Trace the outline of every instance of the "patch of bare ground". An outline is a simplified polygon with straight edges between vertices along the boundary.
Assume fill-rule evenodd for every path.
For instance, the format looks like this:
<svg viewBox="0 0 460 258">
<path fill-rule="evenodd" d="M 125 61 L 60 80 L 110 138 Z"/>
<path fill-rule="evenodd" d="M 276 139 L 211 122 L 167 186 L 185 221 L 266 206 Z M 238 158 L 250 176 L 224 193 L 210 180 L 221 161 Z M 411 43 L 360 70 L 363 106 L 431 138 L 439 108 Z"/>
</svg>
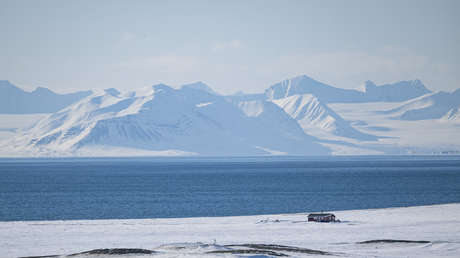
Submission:
<svg viewBox="0 0 460 258">
<path fill-rule="evenodd" d="M 279 245 L 269 244 L 239 244 L 235 245 L 225 245 L 225 247 L 230 248 L 240 247 L 250 248 L 248 249 L 243 249 L 246 250 L 259 250 L 277 252 L 287 252 L 302 253 L 306 254 L 323 255 L 332 255 L 332 253 L 326 252 L 324 251 L 305 248 L 303 248 L 292 246 Z M 283 255 L 287 255 L 283 253 L 278 253 Z M 231 251 L 233 250 L 229 250 L 227 251 Z"/>
<path fill-rule="evenodd" d="M 379 239 L 375 240 L 370 240 L 359 242 L 356 243 L 359 244 L 365 244 L 382 243 L 415 243 L 422 244 L 431 243 L 430 241 L 418 240 L 420 241 L 414 240 L 404 240 L 386 239 Z"/>
</svg>

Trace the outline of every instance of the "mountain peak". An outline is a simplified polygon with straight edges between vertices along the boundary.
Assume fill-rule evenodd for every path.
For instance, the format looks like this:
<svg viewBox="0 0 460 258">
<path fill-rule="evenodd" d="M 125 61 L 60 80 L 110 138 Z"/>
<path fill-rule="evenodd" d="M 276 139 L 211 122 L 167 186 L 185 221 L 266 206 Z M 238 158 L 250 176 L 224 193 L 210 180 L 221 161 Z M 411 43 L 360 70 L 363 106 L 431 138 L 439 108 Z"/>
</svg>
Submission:
<svg viewBox="0 0 460 258">
<path fill-rule="evenodd" d="M 419 88 L 422 88 L 428 90 L 425 85 L 424 85 L 420 79 L 417 79 L 409 81 L 411 85 L 411 86 Z"/>
<path fill-rule="evenodd" d="M 161 83 L 159 84 L 154 85 L 153 84 L 152 89 L 157 90 L 165 90 L 169 91 L 174 89 L 173 88 L 165 84 Z"/>
<path fill-rule="evenodd" d="M 432 92 L 427 89 L 419 79 L 414 79 L 416 80 L 403 81 L 387 84 L 377 85 L 371 81 L 366 81 L 364 84 L 364 92 L 369 101 L 388 101 L 392 102 L 397 101 L 403 101 L 418 97 L 426 94 Z"/>
<path fill-rule="evenodd" d="M 118 96 L 120 93 L 121 92 L 114 88 L 110 88 L 103 90 L 108 94 L 109 94 L 113 96 Z"/>
<path fill-rule="evenodd" d="M 320 83 L 321 85 L 322 83 L 304 74 L 305 75 L 300 75 L 287 80 L 288 81 L 293 81 L 291 82 L 295 84 L 297 83 L 301 83 L 311 85 Z"/>
<path fill-rule="evenodd" d="M 363 89 L 364 92 L 368 92 L 368 91 L 373 89 L 377 87 L 377 86 L 373 81 L 369 80 L 368 80 L 364 82 Z"/>
<path fill-rule="evenodd" d="M 265 93 L 268 99 L 278 99 L 283 98 L 294 95 L 301 94 L 311 94 L 315 96 L 325 102 L 339 102 L 345 99 L 345 102 L 351 102 L 361 97 L 361 92 L 350 90 L 337 88 L 318 81 L 309 77 L 306 75 L 303 75 L 288 79 L 273 85 L 265 91 Z"/>
<path fill-rule="evenodd" d="M 206 84 L 201 81 L 198 81 L 198 82 L 182 85 L 181 89 L 190 89 L 201 90 L 209 93 L 214 95 L 218 95 L 213 89 Z"/>
</svg>

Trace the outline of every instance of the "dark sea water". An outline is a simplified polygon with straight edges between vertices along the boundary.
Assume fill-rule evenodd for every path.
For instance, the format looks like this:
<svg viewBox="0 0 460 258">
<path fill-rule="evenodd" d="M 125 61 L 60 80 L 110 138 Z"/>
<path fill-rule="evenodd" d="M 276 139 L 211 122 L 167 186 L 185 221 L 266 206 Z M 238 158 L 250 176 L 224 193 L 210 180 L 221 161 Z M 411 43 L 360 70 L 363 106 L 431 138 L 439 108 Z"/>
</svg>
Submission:
<svg viewBox="0 0 460 258">
<path fill-rule="evenodd" d="M 105 159 L 0 159 L 0 221 L 34 220 L 152 218 L 270 214 L 318 211 L 395 207 L 460 202 L 460 156 L 433 157 L 401 156 L 395 157 L 373 156 L 367 157 L 302 158 L 295 157 L 247 158 L 147 158 Z"/>
</svg>

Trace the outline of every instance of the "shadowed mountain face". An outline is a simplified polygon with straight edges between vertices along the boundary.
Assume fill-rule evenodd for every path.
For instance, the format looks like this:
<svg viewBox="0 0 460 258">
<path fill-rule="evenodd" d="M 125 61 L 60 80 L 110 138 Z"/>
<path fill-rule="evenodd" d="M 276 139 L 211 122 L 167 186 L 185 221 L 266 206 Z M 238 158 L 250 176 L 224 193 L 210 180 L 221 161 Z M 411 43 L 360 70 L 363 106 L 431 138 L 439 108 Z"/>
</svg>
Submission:
<svg viewBox="0 0 460 258">
<path fill-rule="evenodd" d="M 365 84 L 364 92 L 353 90 L 341 89 L 322 83 L 304 75 L 283 81 L 272 86 L 265 91 L 265 94 L 268 99 L 278 99 L 301 94 L 310 94 L 316 96 L 322 103 L 352 103 L 375 102 L 385 101 L 388 102 L 398 102 L 408 100 L 431 92 L 419 80 L 409 81 L 402 81 L 397 83 L 378 86 L 369 80 Z"/>
<path fill-rule="evenodd" d="M 15 86 L 8 81 L 0 81 L 0 114 L 21 114 L 44 113 L 52 113 L 64 108 L 71 104 L 76 102 L 91 94 L 91 91 L 85 91 L 67 94 L 57 94 L 45 88 L 41 87 L 36 88 L 33 92 L 27 92 Z"/>
</svg>

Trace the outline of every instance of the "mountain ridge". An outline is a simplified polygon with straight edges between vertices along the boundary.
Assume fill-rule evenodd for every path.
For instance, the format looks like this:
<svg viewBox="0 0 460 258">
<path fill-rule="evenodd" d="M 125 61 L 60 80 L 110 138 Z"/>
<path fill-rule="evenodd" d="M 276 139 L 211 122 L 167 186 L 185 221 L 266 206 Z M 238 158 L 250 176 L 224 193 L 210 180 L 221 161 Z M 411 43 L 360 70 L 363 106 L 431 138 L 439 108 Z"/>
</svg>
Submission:
<svg viewBox="0 0 460 258">
<path fill-rule="evenodd" d="M 90 95 L 93 91 L 83 91 L 66 94 L 58 94 L 44 87 L 38 87 L 31 92 L 27 92 L 14 85 L 8 81 L 4 80 L 0 82 L 0 114 L 22 114 L 45 113 L 55 112 L 85 97 Z"/>
<path fill-rule="evenodd" d="M 190 88 L 175 89 L 163 84 L 152 86 L 150 91 L 146 88 L 143 94 L 123 93 L 116 97 L 106 92 L 96 93 L 42 120 L 22 137 L 22 143 L 30 149 L 47 149 L 59 152 L 74 152 L 82 149 L 100 146 L 112 146 L 156 151 L 175 150 L 203 155 L 266 155 L 272 153 L 285 153 L 307 155 L 324 155 L 328 153 L 328 149 L 316 143 L 317 139 L 303 133 L 296 123 L 279 108 L 271 103 L 262 103 L 264 109 L 256 116 L 248 116 L 238 107 L 221 96 Z"/>
<path fill-rule="evenodd" d="M 70 95 L 73 102 L 56 111 L 52 112 L 29 128 L 16 129 L 7 125 L 0 128 L 0 134 L 8 134 L 13 136 L 0 142 L 0 155 L 2 149 L 16 151 L 30 155 L 66 155 L 70 156 L 87 155 L 104 156 L 108 153 L 130 156 L 135 155 L 203 155 L 207 156 L 264 155 L 328 155 L 332 153 L 402 153 L 428 150 L 427 145 L 412 147 L 397 139 L 401 131 L 407 139 L 412 139 L 412 131 L 408 131 L 404 124 L 390 125 L 393 121 L 438 121 L 450 128 L 456 127 L 459 120 L 460 88 L 452 92 L 430 92 L 420 80 L 404 81 L 379 86 L 369 80 L 362 91 L 340 89 L 320 82 L 305 76 L 300 76 L 272 85 L 262 94 L 220 95 L 202 81 L 175 88 L 162 83 L 134 90 L 122 91 L 112 88 Z M 29 103 L 31 108 L 42 102 L 54 103 L 51 98 L 66 96 L 57 94 L 46 88 L 40 87 L 29 93 L 42 100 Z M 0 81 L 0 92 L 12 92 L 13 97 L 23 91 L 6 81 Z M 439 133 L 434 122 L 422 125 Z M 361 114 L 369 116 L 365 122 L 360 119 Z M 410 130 L 417 128 L 419 124 L 410 124 Z M 449 146 L 449 151 L 457 149 L 454 144 Z M 443 150 L 443 146 L 436 146 L 435 151 Z M 404 150 L 399 149 L 400 144 L 404 145 Z M 426 139 L 429 144 L 436 141 Z"/>
<path fill-rule="evenodd" d="M 338 88 L 315 80 L 305 75 L 303 75 L 282 81 L 269 87 L 265 92 L 267 99 L 277 99 L 302 94 L 311 94 L 325 103 L 353 103 L 376 102 L 398 102 L 412 99 L 432 92 L 426 88 L 420 80 L 402 81 L 390 84 L 386 84 L 378 86 L 371 81 L 365 81 L 364 91 Z"/>
</svg>

